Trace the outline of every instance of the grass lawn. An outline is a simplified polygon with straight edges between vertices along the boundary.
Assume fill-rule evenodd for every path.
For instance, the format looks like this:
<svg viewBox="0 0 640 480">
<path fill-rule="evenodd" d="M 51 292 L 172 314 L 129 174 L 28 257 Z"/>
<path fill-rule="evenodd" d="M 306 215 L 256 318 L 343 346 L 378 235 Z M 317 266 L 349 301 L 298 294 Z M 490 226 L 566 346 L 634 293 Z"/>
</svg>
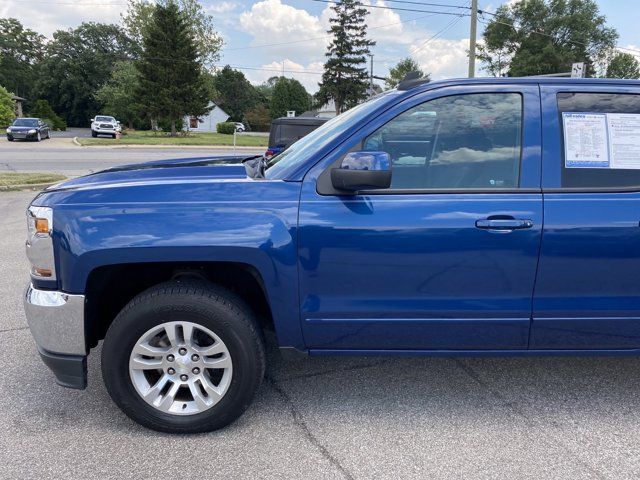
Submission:
<svg viewBox="0 0 640 480">
<path fill-rule="evenodd" d="M 188 136 L 183 136 L 171 137 L 164 133 L 156 133 L 145 131 L 135 131 L 122 136 L 120 139 L 115 139 L 103 137 L 95 138 L 77 138 L 78 142 L 83 146 L 100 145 L 177 145 L 212 146 L 233 146 L 233 135 L 228 134 L 208 133 L 193 133 Z M 268 143 L 268 137 L 262 136 L 236 135 L 236 146 L 266 147 Z"/>
<path fill-rule="evenodd" d="M 40 173 L 0 173 L 0 190 L 11 190 L 17 187 L 55 183 L 66 179 L 66 177 L 58 174 Z"/>
</svg>

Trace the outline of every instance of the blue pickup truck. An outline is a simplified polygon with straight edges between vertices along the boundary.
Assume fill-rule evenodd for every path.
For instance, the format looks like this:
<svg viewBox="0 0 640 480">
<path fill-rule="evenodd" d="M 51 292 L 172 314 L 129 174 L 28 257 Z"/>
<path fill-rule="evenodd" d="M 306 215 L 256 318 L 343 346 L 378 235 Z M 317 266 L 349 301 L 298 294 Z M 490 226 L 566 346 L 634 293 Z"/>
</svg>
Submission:
<svg viewBox="0 0 640 480">
<path fill-rule="evenodd" d="M 228 158 L 179 159 L 118 167 L 61 183 L 40 193 L 28 208 L 28 255 L 32 269 L 25 297 L 25 312 L 40 353 L 62 386 L 85 388 L 87 354 L 102 341 L 102 375 L 111 397 L 124 412 L 142 425 L 165 432 L 200 432 L 221 428 L 236 419 L 249 405 L 265 372 L 264 332 L 273 330 L 283 353 L 315 355 L 638 355 L 640 344 L 640 82 L 551 78 L 500 78 L 433 82 L 407 81 L 326 123 L 273 159 L 250 158 L 233 166 Z"/>
</svg>

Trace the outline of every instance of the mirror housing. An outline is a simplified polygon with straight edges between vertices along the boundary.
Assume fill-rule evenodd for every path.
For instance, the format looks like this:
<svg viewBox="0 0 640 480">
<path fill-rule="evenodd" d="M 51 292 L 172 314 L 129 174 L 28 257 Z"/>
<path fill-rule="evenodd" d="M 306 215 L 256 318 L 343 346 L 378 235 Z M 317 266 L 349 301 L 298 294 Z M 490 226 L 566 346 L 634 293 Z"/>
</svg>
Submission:
<svg viewBox="0 0 640 480">
<path fill-rule="evenodd" d="M 390 187 L 391 183 L 391 166 L 390 157 L 387 152 L 379 151 L 356 151 L 347 153 L 343 159 L 340 168 L 335 168 L 331 170 L 331 179 L 333 187 L 337 190 L 352 192 L 356 192 L 360 190 L 377 189 L 385 189 Z"/>
</svg>

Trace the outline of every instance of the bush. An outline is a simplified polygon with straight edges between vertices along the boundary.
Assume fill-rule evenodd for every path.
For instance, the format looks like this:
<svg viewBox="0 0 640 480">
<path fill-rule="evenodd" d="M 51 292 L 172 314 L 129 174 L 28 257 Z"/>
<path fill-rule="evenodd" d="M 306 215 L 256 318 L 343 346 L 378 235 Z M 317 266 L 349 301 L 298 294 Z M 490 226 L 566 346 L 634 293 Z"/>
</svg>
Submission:
<svg viewBox="0 0 640 480">
<path fill-rule="evenodd" d="M 48 101 L 41 99 L 35 101 L 33 108 L 29 111 L 31 116 L 43 119 L 53 130 L 66 130 L 67 126 L 65 121 L 54 112 Z"/>
<path fill-rule="evenodd" d="M 14 110 L 14 102 L 11 93 L 1 86 L 0 87 L 0 127 L 6 127 L 12 123 L 15 117 Z"/>
<path fill-rule="evenodd" d="M 235 123 L 233 122 L 222 122 L 217 124 L 216 129 L 217 133 L 226 134 L 231 134 L 235 133 L 236 127 Z"/>
</svg>

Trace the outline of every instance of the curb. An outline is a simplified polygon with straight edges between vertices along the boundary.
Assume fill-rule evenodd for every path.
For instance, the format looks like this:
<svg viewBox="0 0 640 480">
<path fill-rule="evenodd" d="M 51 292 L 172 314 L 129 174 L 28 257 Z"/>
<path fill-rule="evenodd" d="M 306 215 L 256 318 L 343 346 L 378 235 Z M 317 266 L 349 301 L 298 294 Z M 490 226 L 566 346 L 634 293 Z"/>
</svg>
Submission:
<svg viewBox="0 0 640 480">
<path fill-rule="evenodd" d="M 72 143 L 75 144 L 77 146 L 83 146 L 78 142 L 77 138 L 78 138 L 76 135 L 74 138 L 73 136 Z"/>
</svg>

